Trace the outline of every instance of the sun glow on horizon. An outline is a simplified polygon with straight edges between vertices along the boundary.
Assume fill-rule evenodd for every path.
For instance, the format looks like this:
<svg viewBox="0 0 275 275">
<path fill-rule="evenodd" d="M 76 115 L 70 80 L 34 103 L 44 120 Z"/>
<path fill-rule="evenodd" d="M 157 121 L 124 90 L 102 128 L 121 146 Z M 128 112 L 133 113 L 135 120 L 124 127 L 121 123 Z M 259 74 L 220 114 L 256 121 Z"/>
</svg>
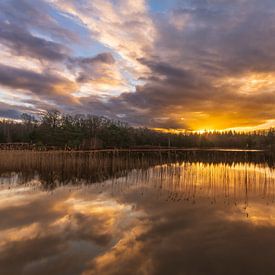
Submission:
<svg viewBox="0 0 275 275">
<path fill-rule="evenodd" d="M 243 133 L 247 133 L 257 131 L 270 131 L 268 130 L 273 129 L 275 128 L 274 124 L 272 127 L 272 125 L 269 127 L 243 127 L 220 129 L 200 129 L 196 130 L 176 129 L 156 128 L 151 128 L 152 130 L 157 131 L 162 133 L 179 134 L 190 134 L 190 133 L 203 135 L 203 134 L 222 133 L 230 132 Z"/>
</svg>

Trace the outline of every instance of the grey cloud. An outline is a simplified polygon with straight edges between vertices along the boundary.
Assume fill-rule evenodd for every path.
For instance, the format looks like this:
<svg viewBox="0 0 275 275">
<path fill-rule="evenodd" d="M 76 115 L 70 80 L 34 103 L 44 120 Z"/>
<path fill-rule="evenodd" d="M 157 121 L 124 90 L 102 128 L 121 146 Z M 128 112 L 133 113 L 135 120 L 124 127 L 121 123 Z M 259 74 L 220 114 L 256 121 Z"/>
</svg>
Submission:
<svg viewBox="0 0 275 275">
<path fill-rule="evenodd" d="M 9 118 L 16 119 L 20 118 L 20 112 L 17 110 L 12 109 L 8 109 L 4 110 L 0 109 L 0 118 Z M 1 109 L 1 104 L 0 107 Z"/>
<path fill-rule="evenodd" d="M 1 43 L 9 47 L 12 51 L 18 55 L 34 57 L 38 59 L 47 59 L 53 61 L 61 61 L 65 59 L 69 55 L 70 50 L 61 44 L 46 40 L 32 35 L 27 31 L 19 27 L 9 24 L 0 24 L 0 43 Z"/>
<path fill-rule="evenodd" d="M 3 0 L 0 4 L 0 43 L 6 46 L 14 54 L 23 56 L 36 58 L 40 60 L 57 61 L 61 62 L 68 58 L 71 54 L 71 50 L 66 45 L 70 45 L 73 43 L 80 43 L 80 37 L 76 32 L 64 27 L 58 22 L 56 20 L 52 14 L 54 13 L 53 9 L 50 4 L 42 0 L 33 1 L 29 0 L 24 0 L 20 1 L 14 0 Z"/>
<path fill-rule="evenodd" d="M 84 65 L 89 64 L 87 65 L 92 65 L 96 63 L 114 64 L 115 63 L 115 59 L 113 57 L 111 53 L 105 52 L 107 53 L 101 53 L 97 55 L 94 57 L 79 58 L 73 59 L 80 65 Z"/>
<path fill-rule="evenodd" d="M 0 21 L 7 21 L 13 24 L 21 27 L 26 30 L 31 29 L 36 29 L 45 33 L 50 36 L 59 40 L 62 39 L 66 41 L 75 42 L 79 41 L 78 35 L 74 32 L 61 26 L 51 15 L 52 10 L 51 6 L 46 1 L 42 0 L 38 0 L 34 1 L 30 0 L 4 0 L 0 2 Z"/>
<path fill-rule="evenodd" d="M 19 103 L 14 105 L 8 104 L 0 101 L 0 118 L 14 119 L 18 119 L 20 118 L 22 113 L 33 113 L 36 111 L 32 109 L 33 108 L 22 106 Z"/>
<path fill-rule="evenodd" d="M 74 101 L 70 94 L 76 88 L 74 83 L 67 79 L 63 77 L 51 74 L 47 72 L 41 74 L 32 71 L 11 67 L 4 65 L 0 65 L 0 85 L 7 86 L 13 88 L 27 90 L 25 91 L 30 91 L 34 94 L 42 97 L 47 99 L 59 100 L 61 104 L 72 104 Z"/>
<path fill-rule="evenodd" d="M 274 62 L 272 62 L 275 56 L 271 50 L 274 46 L 274 35 L 275 31 L 273 27 L 274 23 L 274 9 L 275 5 L 273 1 L 266 0 L 262 1 L 224 1 L 190 1 L 190 5 L 182 9 L 175 10 L 172 16 L 180 19 L 183 15 L 188 15 L 188 19 L 182 30 L 177 30 L 172 24 L 166 24 L 163 17 L 158 21 L 160 34 L 158 43 L 163 51 L 175 51 L 179 62 L 185 66 L 189 66 L 201 70 L 204 65 L 214 66 L 212 68 L 221 68 L 220 73 L 233 74 L 251 70 L 270 70 L 274 71 Z"/>
<path fill-rule="evenodd" d="M 187 72 L 183 69 L 179 68 L 177 68 L 174 66 L 164 62 L 156 62 L 152 60 L 147 60 L 143 58 L 138 60 L 144 65 L 148 66 L 153 72 L 155 74 L 163 75 L 169 77 L 190 77 Z"/>
<path fill-rule="evenodd" d="M 102 77 L 105 77 L 109 79 L 113 79 L 112 71 L 116 71 L 115 64 L 116 62 L 112 54 L 108 52 L 104 52 L 92 57 L 78 57 L 68 58 L 67 67 L 77 75 L 77 82 L 87 82 L 91 80 L 93 81 Z"/>
</svg>

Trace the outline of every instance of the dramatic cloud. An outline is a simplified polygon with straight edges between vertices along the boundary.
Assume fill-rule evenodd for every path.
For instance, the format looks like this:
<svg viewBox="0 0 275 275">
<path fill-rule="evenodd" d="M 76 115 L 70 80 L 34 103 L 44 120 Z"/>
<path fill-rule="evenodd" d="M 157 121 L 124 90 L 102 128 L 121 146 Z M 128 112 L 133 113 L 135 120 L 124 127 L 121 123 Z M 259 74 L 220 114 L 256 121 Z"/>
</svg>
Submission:
<svg viewBox="0 0 275 275">
<path fill-rule="evenodd" d="M 161 127 L 166 120 L 173 129 L 175 123 L 180 128 L 185 127 L 193 129 L 218 129 L 240 127 L 250 127 L 263 124 L 274 119 L 275 94 L 274 53 L 272 49 L 275 45 L 274 34 L 274 3 L 267 1 L 259 3 L 255 1 L 236 1 L 229 3 L 222 1 L 181 1 L 181 5 L 169 13 L 157 15 L 155 20 L 158 37 L 154 44 L 156 56 L 138 59 L 140 62 L 150 68 L 151 73 L 142 86 L 138 86 L 135 93 L 128 93 L 110 101 L 110 109 L 121 114 L 123 108 L 127 105 L 126 114 L 130 114 L 130 119 L 134 117 L 131 110 L 135 109 L 136 117 L 143 117 L 144 123 L 150 126 Z"/>
<path fill-rule="evenodd" d="M 30 30 L 39 32 L 52 38 L 52 39 L 63 40 L 68 42 L 79 41 L 79 35 L 75 32 L 65 27 L 61 22 L 56 19 L 56 16 L 53 16 L 54 12 L 51 7 L 46 1 L 42 0 L 31 1 L 33 0 L 3 0 L 0 4 L 0 17 L 1 21 L 10 24 L 20 27 L 23 29 Z M 60 14 L 59 18 L 64 20 Z"/>
<path fill-rule="evenodd" d="M 127 64 L 129 71 L 133 70 L 142 73 L 144 68 L 136 60 L 136 59 L 147 56 L 153 49 L 153 43 L 156 34 L 152 18 L 149 15 L 147 5 L 144 0 L 132 1 L 127 0 L 105 1 L 98 0 L 92 1 L 85 0 L 81 2 L 76 1 L 52 0 L 51 2 L 62 11 L 65 12 L 79 22 L 87 27 L 91 35 L 105 45 L 113 50 L 124 59 Z"/>
<path fill-rule="evenodd" d="M 271 0 L 244 0 L 224 1 L 186 0 L 178 1 L 163 10 L 156 4 L 145 0 L 73 1 L 56 0 L 22 1 L 1 1 L 0 8 L 0 46 L 1 68 L 1 83 L 0 101 L 10 104 L 10 93 L 7 89 L 15 88 L 18 95 L 24 90 L 24 94 L 33 94 L 36 98 L 20 98 L 16 105 L 30 104 L 32 108 L 46 108 L 51 104 L 64 111 L 94 113 L 124 120 L 134 125 L 143 125 L 156 128 L 207 129 L 243 128 L 252 129 L 274 126 L 275 120 L 275 28 L 275 3 Z"/>
<path fill-rule="evenodd" d="M 0 65 L 0 84 L 6 86 L 18 89 L 25 90 L 29 91 L 35 95 L 40 96 L 51 99 L 63 98 L 65 103 L 72 103 L 76 100 L 68 92 L 76 90 L 76 85 L 72 82 L 59 76 L 48 74 L 50 73 L 41 74 L 26 70 L 9 67 L 10 66 Z"/>
<path fill-rule="evenodd" d="M 57 60 L 57 61 L 65 59 L 65 58 L 69 51 L 68 49 L 60 44 L 43 39 L 32 35 L 25 30 L 19 27 L 7 23 L 5 24 L 0 24 L 0 35 L 1 43 L 8 47 L 10 47 L 13 52 L 18 55 L 35 57 L 38 59 L 45 58 L 43 59 L 48 59 L 53 61 Z"/>
<path fill-rule="evenodd" d="M 125 83 L 121 74 L 119 70 L 116 66 L 116 62 L 114 58 L 111 53 L 101 53 L 96 56 L 92 57 L 82 57 L 72 58 L 68 60 L 68 68 L 74 73 L 76 77 L 76 81 L 80 83 L 88 83 L 93 84 L 94 89 L 96 86 L 99 90 L 98 92 L 106 90 L 109 91 L 117 87 L 119 88 L 123 87 L 126 83 Z"/>
</svg>

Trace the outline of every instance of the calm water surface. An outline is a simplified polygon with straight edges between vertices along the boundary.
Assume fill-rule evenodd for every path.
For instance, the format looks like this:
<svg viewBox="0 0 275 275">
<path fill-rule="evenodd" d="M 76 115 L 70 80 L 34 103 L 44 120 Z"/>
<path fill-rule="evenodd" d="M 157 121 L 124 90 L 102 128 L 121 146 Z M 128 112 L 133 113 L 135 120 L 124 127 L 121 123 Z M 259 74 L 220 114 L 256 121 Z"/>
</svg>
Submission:
<svg viewBox="0 0 275 275">
<path fill-rule="evenodd" d="M 275 175 L 272 157 L 258 153 L 232 152 L 164 154 L 151 156 L 147 154 L 99 155 L 84 154 L 0 152 L 0 274 L 176 274 L 266 274 L 275 274 Z"/>
</svg>

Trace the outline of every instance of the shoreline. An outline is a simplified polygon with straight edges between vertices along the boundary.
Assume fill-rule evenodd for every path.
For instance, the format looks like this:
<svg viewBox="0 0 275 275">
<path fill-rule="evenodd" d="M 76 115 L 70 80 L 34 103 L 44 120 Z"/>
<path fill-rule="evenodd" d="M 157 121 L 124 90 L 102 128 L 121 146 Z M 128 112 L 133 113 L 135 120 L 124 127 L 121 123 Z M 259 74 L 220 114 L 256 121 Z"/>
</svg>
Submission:
<svg viewBox="0 0 275 275">
<path fill-rule="evenodd" d="M 43 150 L 35 149 L 0 149 L 0 152 L 34 152 L 45 153 L 50 152 L 57 153 L 55 152 L 70 153 L 93 153 L 108 152 L 112 153 L 127 152 L 172 152 L 176 151 L 181 152 L 187 151 L 194 152 L 198 151 L 215 152 L 213 151 L 220 152 L 267 152 L 274 153 L 274 151 L 266 149 L 250 149 L 228 148 L 135 148 L 125 149 L 127 148 L 118 149 L 112 148 L 114 149 L 101 149 L 79 150 L 75 150 L 53 149 L 47 149 Z"/>
</svg>

